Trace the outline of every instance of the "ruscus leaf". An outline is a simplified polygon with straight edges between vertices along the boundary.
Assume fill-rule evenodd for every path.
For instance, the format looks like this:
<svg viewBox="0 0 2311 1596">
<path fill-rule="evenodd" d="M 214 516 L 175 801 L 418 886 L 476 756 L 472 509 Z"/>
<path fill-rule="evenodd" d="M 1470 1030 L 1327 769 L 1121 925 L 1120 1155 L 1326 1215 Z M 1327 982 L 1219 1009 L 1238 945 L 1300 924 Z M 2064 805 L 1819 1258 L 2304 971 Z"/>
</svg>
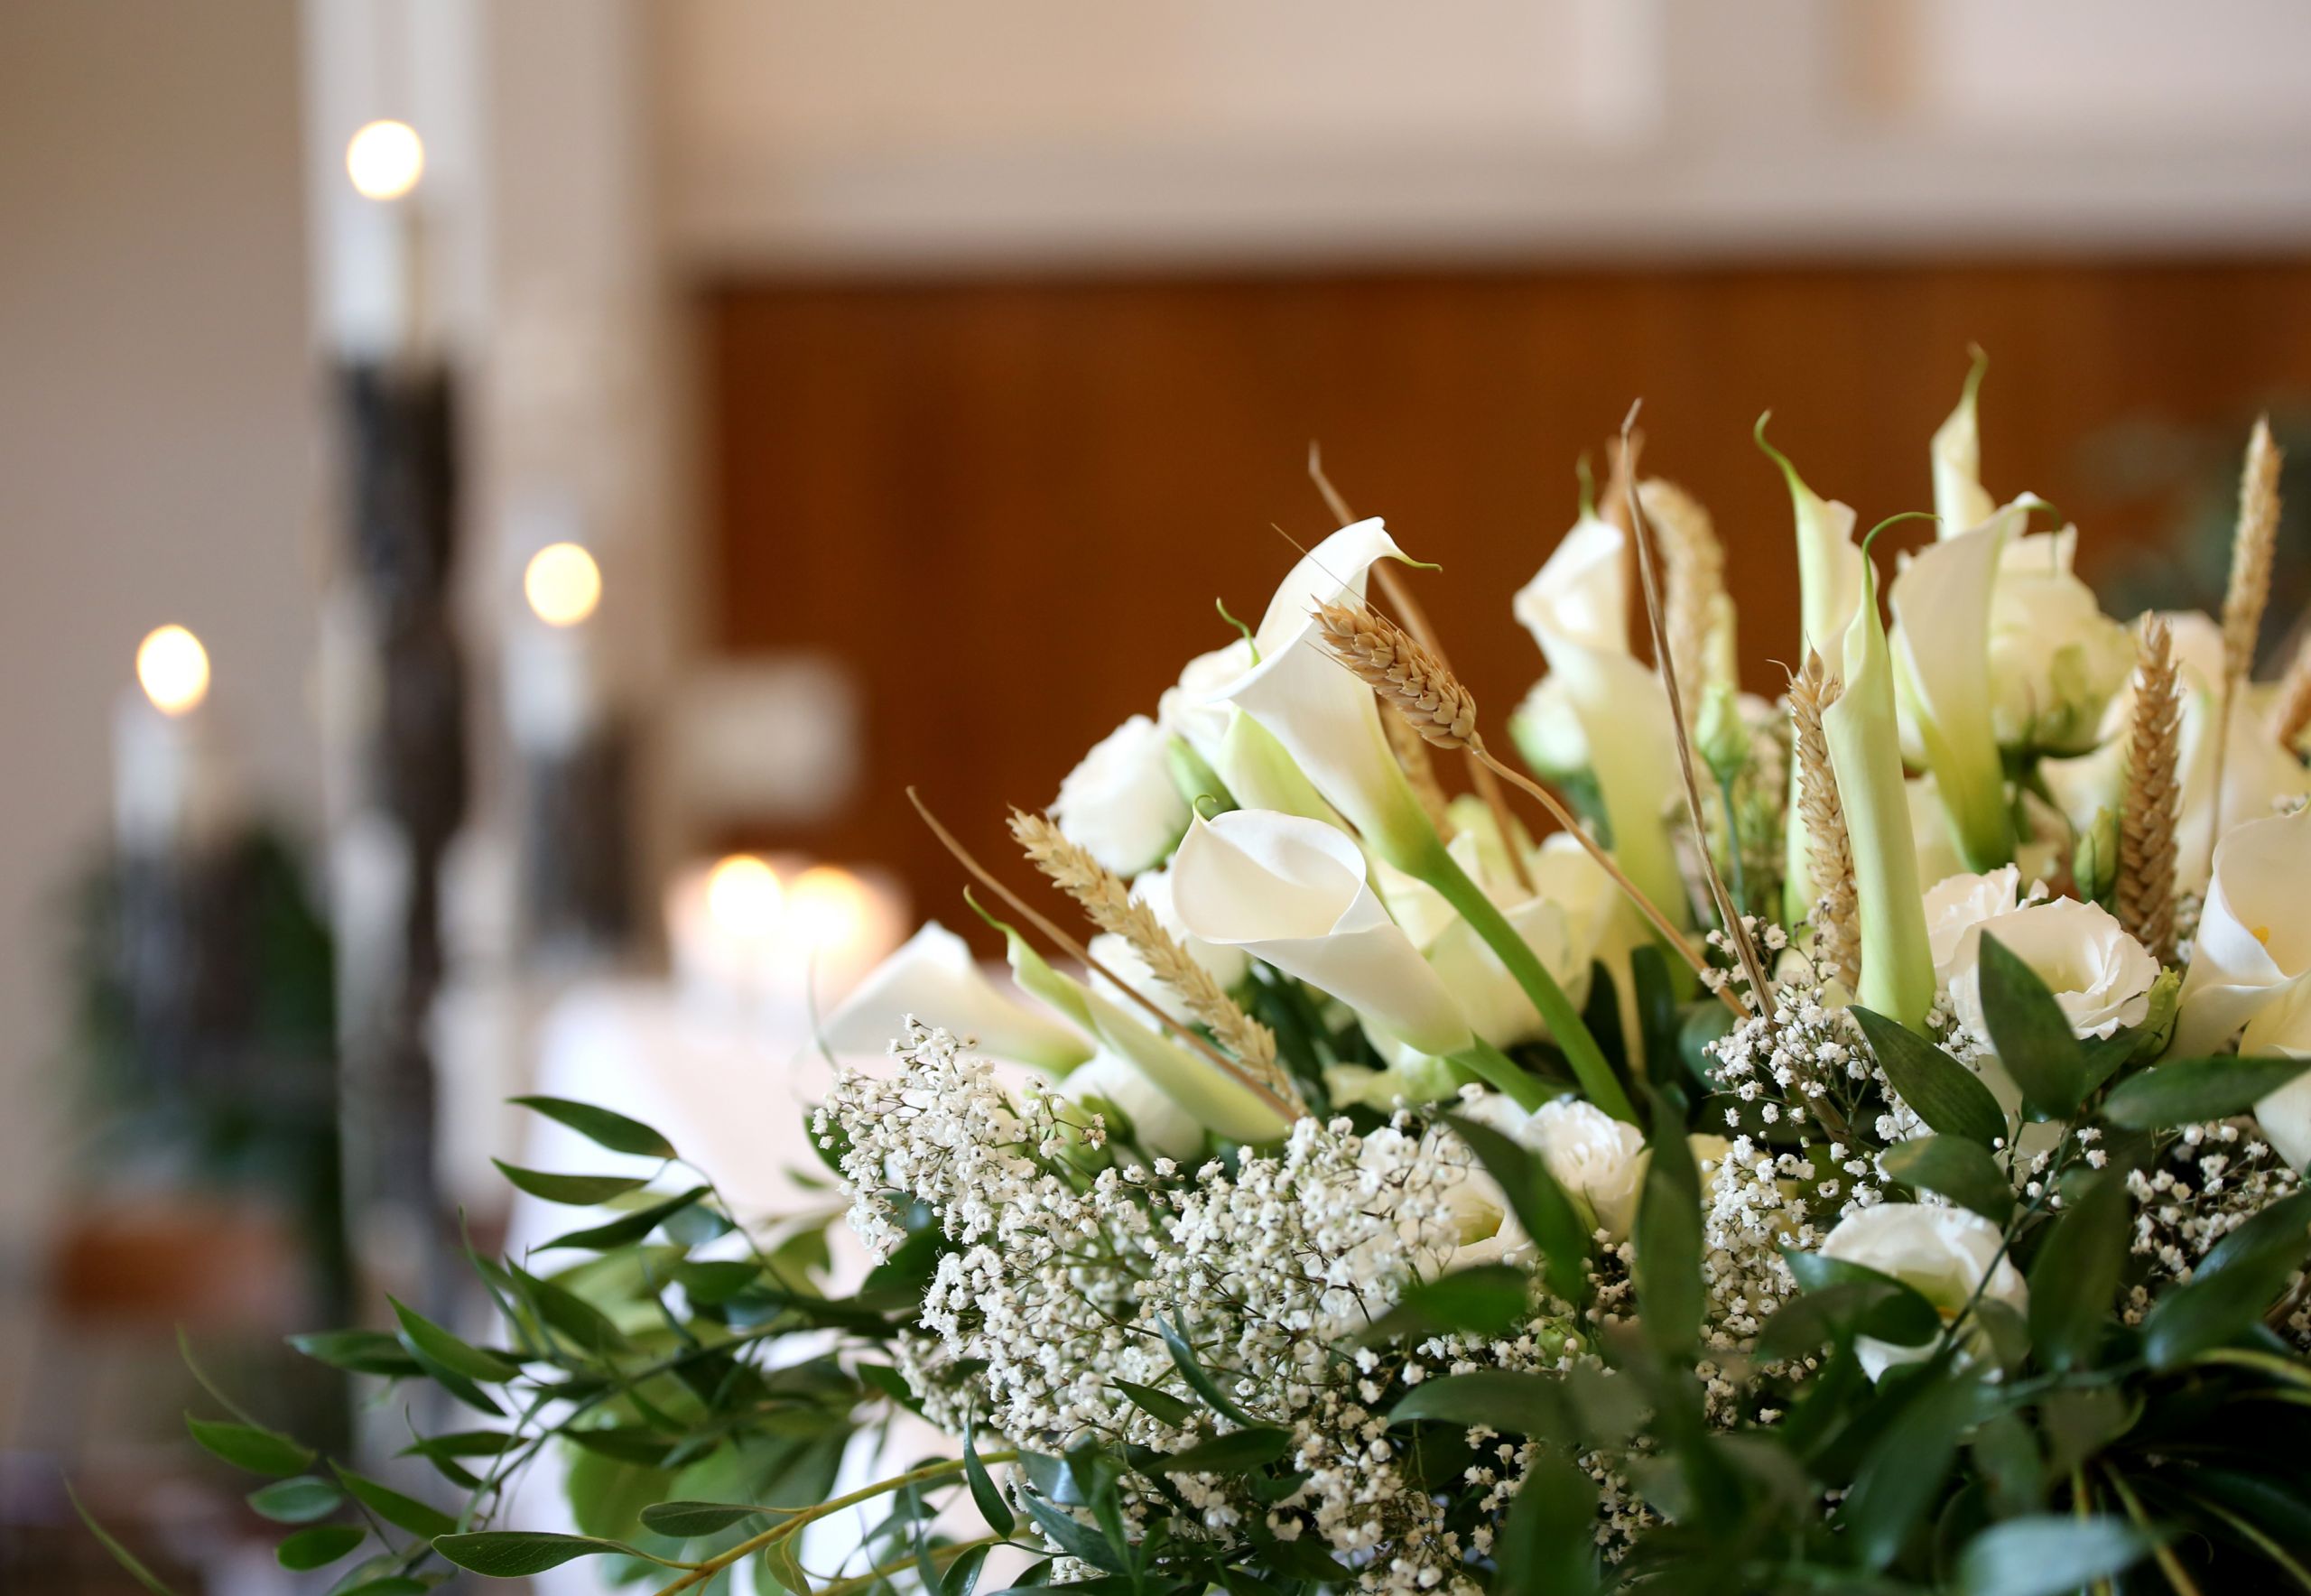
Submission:
<svg viewBox="0 0 2311 1596">
<path fill-rule="evenodd" d="M 674 1147 L 663 1135 L 646 1124 L 596 1106 L 555 1097 L 531 1095 L 513 1098 L 512 1102 L 530 1109 L 565 1126 L 608 1151 L 671 1160 L 678 1155 Z"/>
</svg>

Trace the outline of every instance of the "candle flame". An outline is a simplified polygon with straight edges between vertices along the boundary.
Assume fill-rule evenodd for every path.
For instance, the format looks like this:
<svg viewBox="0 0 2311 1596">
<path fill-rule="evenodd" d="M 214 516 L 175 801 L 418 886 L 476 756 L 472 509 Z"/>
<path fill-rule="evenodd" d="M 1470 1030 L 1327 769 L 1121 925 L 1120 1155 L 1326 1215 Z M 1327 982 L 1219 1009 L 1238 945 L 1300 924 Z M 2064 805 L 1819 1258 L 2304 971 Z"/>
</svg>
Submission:
<svg viewBox="0 0 2311 1596">
<path fill-rule="evenodd" d="M 715 923 L 732 935 L 751 941 L 765 938 L 777 931 L 786 896 L 776 874 L 766 861 L 755 855 L 738 854 L 724 858 L 713 867 L 708 877 L 707 900 L 709 912 Z"/>
<path fill-rule="evenodd" d="M 870 905 L 866 886 L 852 874 L 837 867 L 822 865 L 807 869 L 795 880 L 788 896 L 787 911 L 799 940 L 806 946 L 824 950 L 846 949 L 859 943 L 868 930 Z"/>
<path fill-rule="evenodd" d="M 357 191 L 368 200 L 382 201 L 399 200 L 416 187 L 424 171 L 424 152 L 422 139 L 407 123 L 384 118 L 368 123 L 357 131 L 348 143 L 346 154 L 347 172 Z"/>
<path fill-rule="evenodd" d="M 580 623 L 593 614 L 599 604 L 603 585 L 598 562 L 582 546 L 566 542 L 547 545 L 530 559 L 524 574 L 524 593 L 534 613 L 550 626 L 567 626 Z"/>
<path fill-rule="evenodd" d="M 209 683 L 210 669 L 207 652 L 196 636 L 184 626 L 172 624 L 155 628 L 139 645 L 135 665 L 140 684 L 152 703 L 164 713 L 174 717 L 189 712 L 204 701 Z"/>
</svg>

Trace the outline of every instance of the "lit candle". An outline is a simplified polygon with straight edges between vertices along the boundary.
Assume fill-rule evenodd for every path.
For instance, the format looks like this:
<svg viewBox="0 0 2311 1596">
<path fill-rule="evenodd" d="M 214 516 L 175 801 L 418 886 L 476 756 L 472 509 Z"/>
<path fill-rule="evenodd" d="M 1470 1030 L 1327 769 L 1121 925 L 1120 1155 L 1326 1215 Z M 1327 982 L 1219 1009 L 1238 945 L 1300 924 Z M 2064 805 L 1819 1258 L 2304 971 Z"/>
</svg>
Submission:
<svg viewBox="0 0 2311 1596">
<path fill-rule="evenodd" d="M 522 581 L 526 614 L 519 617 L 506 636 L 504 687 L 508 730 L 516 747 L 534 757 L 561 757 L 570 755 L 598 730 L 603 717 L 603 696 L 592 620 L 602 597 L 602 580 L 598 563 L 586 549 L 572 541 L 549 543 L 528 561 Z"/>
<path fill-rule="evenodd" d="M 823 1015 L 903 940 L 906 929 L 905 896 L 888 878 L 824 864 L 790 869 L 784 877 L 771 862 L 752 854 L 737 854 L 681 874 L 667 893 L 667 918 L 677 985 L 710 1009 L 735 1009 L 791 1027 L 798 1036 L 812 1008 Z"/>
<path fill-rule="evenodd" d="M 377 119 L 360 127 L 348 144 L 344 166 L 353 189 L 364 203 L 346 209 L 333 262 L 332 311 L 338 337 L 349 354 L 370 358 L 410 356 L 424 347 L 432 331 L 427 300 L 429 269 L 422 204 L 416 191 L 426 165 L 422 140 L 405 122 Z"/>
<path fill-rule="evenodd" d="M 146 635 L 135 654 L 136 686 L 123 692 L 115 714 L 116 819 L 117 840 L 125 854 L 153 855 L 211 842 L 223 831 L 235 796 L 209 717 L 200 712 L 210 685 L 210 662 L 200 640 L 182 626 L 166 625 Z"/>
</svg>

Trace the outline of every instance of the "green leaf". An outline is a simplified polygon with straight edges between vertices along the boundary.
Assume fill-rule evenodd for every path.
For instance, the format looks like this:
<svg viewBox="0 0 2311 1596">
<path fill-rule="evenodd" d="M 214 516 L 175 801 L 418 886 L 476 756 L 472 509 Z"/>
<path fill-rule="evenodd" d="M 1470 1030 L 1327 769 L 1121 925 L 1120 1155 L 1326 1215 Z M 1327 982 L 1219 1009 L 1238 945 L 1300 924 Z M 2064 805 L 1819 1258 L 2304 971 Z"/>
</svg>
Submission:
<svg viewBox="0 0 2311 1596">
<path fill-rule="evenodd" d="M 1233 1432 L 1191 1446 L 1180 1452 L 1151 1460 L 1150 1468 L 1165 1472 L 1240 1473 L 1278 1460 L 1289 1450 L 1293 1440 L 1288 1431 L 1271 1426 L 1256 1426 Z"/>
<path fill-rule="evenodd" d="M 649 1529 L 675 1538 L 685 1539 L 712 1536 L 736 1523 L 766 1511 L 749 1505 L 685 1500 L 657 1502 L 642 1508 L 638 1518 Z"/>
<path fill-rule="evenodd" d="M 302 1474 L 314 1461 L 316 1453 L 283 1434 L 257 1426 L 228 1422 L 202 1420 L 187 1414 L 186 1424 L 193 1440 L 204 1449 L 229 1464 L 251 1472 L 285 1477 Z"/>
<path fill-rule="evenodd" d="M 749 1288 L 764 1276 L 761 1267 L 749 1259 L 689 1261 L 676 1266 L 673 1276 L 694 1304 L 713 1305 L 729 1301 Z"/>
<path fill-rule="evenodd" d="M 290 1335 L 286 1341 L 300 1353 L 330 1367 L 348 1371 L 400 1378 L 417 1377 L 423 1372 L 394 1336 L 385 1332 L 346 1330 Z"/>
<path fill-rule="evenodd" d="M 1935 1339 L 1943 1324 L 1934 1306 L 1907 1284 L 1854 1265 L 1849 1267 L 1874 1278 L 1842 1278 L 1811 1287 L 1777 1311 L 1759 1334 L 1756 1353 L 1762 1359 L 1776 1360 L 1799 1356 L 1827 1342 L 1843 1342 L 1860 1335 L 1901 1346 L 1920 1346 Z"/>
<path fill-rule="evenodd" d="M 1495 1128 L 1459 1115 L 1446 1115 L 1445 1120 L 1504 1191 L 1518 1220 L 1543 1254 L 1545 1277 L 1552 1293 L 1564 1301 L 1576 1304 L 1585 1300 L 1588 1285 L 1586 1265 L 1591 1250 L 1591 1227 L 1537 1155 Z"/>
<path fill-rule="evenodd" d="M 1496 1369 L 1482 1369 L 1425 1380 L 1413 1387 L 1388 1414 L 1391 1425 L 1419 1420 L 1443 1421 L 1471 1427 L 1480 1425 L 1534 1440 L 1568 1440 L 1575 1431 L 1564 1381 L 1554 1376 Z"/>
<path fill-rule="evenodd" d="M 65 1486 L 68 1499 L 85 1526 L 120 1568 L 153 1596 L 176 1596 L 175 1592 L 135 1556 L 94 1517 L 79 1498 L 76 1490 L 68 1480 Z"/>
<path fill-rule="evenodd" d="M 1870 1447 L 1836 1517 L 1861 1565 L 1873 1571 L 1884 1569 L 1894 1560 L 1941 1493 L 1971 1409 L 1973 1384 L 1938 1366 L 1918 1377 L 1925 1383 Z"/>
<path fill-rule="evenodd" d="M 1990 1088 L 1966 1065 L 1891 1019 L 1863 1008 L 1853 1010 L 1878 1063 L 1904 1103 L 1936 1133 L 1964 1137 L 1987 1147 L 2007 1134 L 2007 1119 Z"/>
<path fill-rule="evenodd" d="M 963 1459 L 968 1487 L 975 1505 L 982 1518 L 997 1535 L 1008 1537 L 1016 1528 L 1016 1518 L 999 1489 L 995 1485 L 977 1451 L 975 1425 L 967 1421 L 963 1437 Z"/>
<path fill-rule="evenodd" d="M 670 1160 L 678 1156 L 674 1146 L 655 1129 L 641 1122 L 592 1105 L 546 1096 L 520 1096 L 510 1100 L 571 1128 L 608 1151 Z"/>
<path fill-rule="evenodd" d="M 1158 1327 L 1175 1368 L 1191 1389 L 1211 1409 L 1244 1425 L 1255 1425 L 1258 1422 L 1228 1396 L 1202 1367 L 1186 1339 L 1169 1319 L 1159 1319 Z"/>
<path fill-rule="evenodd" d="M 2121 1573 L 2152 1550 L 2154 1543 L 2125 1521 L 2105 1517 L 2075 1517 L 2037 1515 L 2007 1520 L 1972 1538 L 1959 1556 L 1956 1572 L 1959 1596 L 2055 1596 Z"/>
<path fill-rule="evenodd" d="M 544 1572 L 579 1557 L 608 1554 L 643 1557 L 644 1554 L 621 1542 L 603 1538 L 543 1532 L 492 1531 L 437 1536 L 432 1542 L 434 1550 L 456 1566 L 492 1578 L 516 1578 Z"/>
<path fill-rule="evenodd" d="M 1071 1514 L 1031 1494 L 1024 1498 L 1024 1504 L 1045 1538 L 1065 1554 L 1111 1573 L 1123 1573 L 1120 1562 L 1102 1535 L 1076 1520 Z"/>
<path fill-rule="evenodd" d="M 2169 1289 L 2155 1304 L 2142 1323 L 2144 1356 L 2154 1369 L 2170 1369 L 2200 1352 L 2228 1342 L 2258 1322 L 2311 1251 L 2311 1192 L 2300 1192 L 2271 1204 L 2224 1237 L 2199 1265 L 2189 1282 Z"/>
<path fill-rule="evenodd" d="M 2114 1169 L 2097 1176 L 2067 1199 L 2067 1208 L 2046 1238 L 2029 1272 L 2028 1316 L 2032 1339 L 2041 1361 L 2059 1371 L 2089 1361 L 2105 1322 L 2109 1319 L 2127 1254 L 2130 1209 L 2123 1181 Z"/>
<path fill-rule="evenodd" d="M 598 1357 L 631 1347 L 630 1341 L 601 1309 L 557 1282 L 534 1276 L 515 1266 L 506 1266 L 514 1288 L 545 1327 L 558 1333 L 580 1349 Z"/>
<path fill-rule="evenodd" d="M 1597 1587 L 1595 1534 L 1599 1489 L 1587 1473 L 1562 1457 L 1549 1454 L 1536 1458 L 1527 1470 L 1500 1533 L 1490 1596 L 1578 1596 Z"/>
<path fill-rule="evenodd" d="M 520 1364 L 502 1355 L 473 1346 L 391 1297 L 387 1298 L 398 1320 L 404 1346 L 422 1361 L 430 1362 L 468 1379 L 488 1384 L 504 1384 L 519 1374 Z"/>
<path fill-rule="evenodd" d="M 1993 937 L 1984 934 L 1980 938 L 1980 993 L 1984 1016 L 1996 1053 L 2020 1089 L 2026 1103 L 2046 1119 L 2067 1119 L 2075 1114 L 2084 1090 L 2087 1066 L 2068 1019 L 2046 985 L 2026 962 Z"/>
<path fill-rule="evenodd" d="M 275 1549 L 276 1560 L 283 1568 L 295 1571 L 311 1571 L 338 1561 L 353 1552 L 367 1538 L 368 1530 L 361 1525 L 320 1525 L 299 1531 L 282 1541 Z"/>
<path fill-rule="evenodd" d="M 985 1545 L 968 1549 L 951 1563 L 938 1587 L 938 1596 L 972 1596 L 990 1548 Z"/>
<path fill-rule="evenodd" d="M 1666 1093 L 1648 1088 L 1651 1154 L 1633 1229 L 1636 1259 L 1633 1267 L 1643 1328 L 1657 1346 L 1667 1352 L 1689 1349 L 1699 1335 L 1705 1289 L 1701 1273 L 1702 1222 L 1698 1173 L 1685 1130 L 1684 1117 Z"/>
<path fill-rule="evenodd" d="M 1186 1424 L 1197 1411 L 1193 1405 L 1162 1390 L 1136 1382 L 1117 1378 L 1111 1382 L 1138 1407 L 1161 1422 L 1176 1427 Z"/>
<path fill-rule="evenodd" d="M 331 1466 L 345 1489 L 359 1502 L 384 1521 L 426 1540 L 453 1534 L 457 1527 L 456 1519 L 435 1508 L 398 1492 L 376 1480 L 335 1464 Z"/>
<path fill-rule="evenodd" d="M 2218 1119 L 2251 1110 L 2259 1100 L 2311 1069 L 2311 1058 L 2226 1056 L 2169 1062 L 2121 1081 L 2102 1103 L 2102 1116 L 2111 1123 L 2130 1128 L 2153 1129 Z"/>
<path fill-rule="evenodd" d="M 648 1177 L 600 1174 L 591 1175 L 559 1174 L 526 1169 L 493 1157 L 492 1161 L 515 1189 L 552 1203 L 577 1206 L 594 1206 L 647 1185 Z"/>
<path fill-rule="evenodd" d="M 307 1524 L 333 1513 L 344 1499 L 343 1495 L 334 1485 L 313 1475 L 302 1475 L 263 1486 L 246 1498 L 253 1509 L 268 1519 L 286 1524 Z"/>
<path fill-rule="evenodd" d="M 1907 1185 L 1937 1192 L 2002 1228 L 2012 1214 L 2015 1194 L 2005 1174 L 1981 1144 L 1963 1137 L 1936 1135 L 1897 1144 L 1882 1155 L 1881 1165 L 1889 1175 Z"/>
<path fill-rule="evenodd" d="M 1347 1584 L 1351 1575 L 1318 1544 L 1307 1536 L 1285 1542 L 1256 1528 L 1253 1538 L 1260 1563 L 1276 1574 L 1336 1588 Z"/>
<path fill-rule="evenodd" d="M 329 1596 L 422 1596 L 432 1588 L 422 1580 L 406 1576 L 394 1575 L 384 1578 L 367 1580 L 352 1584 L 340 1584 L 331 1588 Z"/>
<path fill-rule="evenodd" d="M 710 1194 L 711 1188 L 702 1184 L 655 1204 L 636 1211 L 599 1226 L 569 1233 L 543 1244 L 539 1252 L 571 1248 L 607 1252 L 642 1240 L 666 1220 Z"/>
<path fill-rule="evenodd" d="M 1379 1344 L 1399 1339 L 1414 1341 L 1452 1331 L 1488 1341 L 1530 1318 L 1529 1275 L 1523 1268 L 1505 1264 L 1485 1264 L 1412 1284 L 1406 1288 L 1397 1306 L 1369 1325 L 1358 1339 L 1365 1344 Z"/>
</svg>

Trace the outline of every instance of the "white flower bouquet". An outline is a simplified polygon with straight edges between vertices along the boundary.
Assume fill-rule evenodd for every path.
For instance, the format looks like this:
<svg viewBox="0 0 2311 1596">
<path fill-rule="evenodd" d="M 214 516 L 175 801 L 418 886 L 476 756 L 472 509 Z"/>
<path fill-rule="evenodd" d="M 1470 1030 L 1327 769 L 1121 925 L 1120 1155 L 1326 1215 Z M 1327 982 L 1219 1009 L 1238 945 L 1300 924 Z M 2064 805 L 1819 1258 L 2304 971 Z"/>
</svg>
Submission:
<svg viewBox="0 0 2311 1596">
<path fill-rule="evenodd" d="M 419 1591 L 457 1567 L 510 1578 L 589 1556 L 659 1591 L 780 1587 L 799 1596 L 1066 1584 L 1105 1596 L 1283 1596 L 1303 1590 L 1965 1592 L 2311 1589 L 2311 652 L 2276 694 L 2248 680 L 2277 522 L 2277 450 L 2256 432 L 2224 615 L 2106 618 L 2035 497 L 1998 506 L 1978 480 L 1977 370 L 1930 450 L 1935 508 L 1892 561 L 1788 464 L 1805 627 L 1783 702 L 1743 693 L 1719 547 L 1698 505 L 1629 460 L 1512 605 L 1548 666 L 1506 733 L 1546 784 L 1503 763 L 1397 569 L 1411 564 L 1378 519 L 1347 523 L 1291 568 L 1262 617 L 1102 743 L 1014 836 L 1089 927 L 1072 931 L 968 858 L 971 905 L 1003 933 L 1016 991 L 998 990 L 950 932 L 929 925 L 830 1019 L 829 1043 L 890 1063 L 842 1071 L 812 1124 L 874 1269 L 836 1294 L 818 1229 L 745 1229 L 652 1128 L 582 1104 L 531 1100 L 611 1150 L 666 1160 L 664 1182 L 513 1171 L 535 1196 L 618 1210 L 534 1258 L 480 1266 L 505 1328 L 480 1346 L 404 1309 L 396 1330 L 308 1337 L 312 1355 L 363 1374 L 435 1385 L 475 1416 L 411 1443 L 457 1492 L 453 1508 L 415 1499 L 246 1419 L 193 1422 L 200 1443 L 257 1473 L 292 1567 L 348 1560 L 339 1592 Z M 838 1493 L 838 1460 L 903 1408 L 947 1437 L 942 1453 Z M 577 1536 L 502 1524 L 513 1480 L 549 1448 L 566 1454 Z M 866 1503 L 860 1531 L 837 1545 L 810 1526 Z M 1473 791 L 1448 798 L 1438 756 L 1464 759 Z"/>
</svg>

